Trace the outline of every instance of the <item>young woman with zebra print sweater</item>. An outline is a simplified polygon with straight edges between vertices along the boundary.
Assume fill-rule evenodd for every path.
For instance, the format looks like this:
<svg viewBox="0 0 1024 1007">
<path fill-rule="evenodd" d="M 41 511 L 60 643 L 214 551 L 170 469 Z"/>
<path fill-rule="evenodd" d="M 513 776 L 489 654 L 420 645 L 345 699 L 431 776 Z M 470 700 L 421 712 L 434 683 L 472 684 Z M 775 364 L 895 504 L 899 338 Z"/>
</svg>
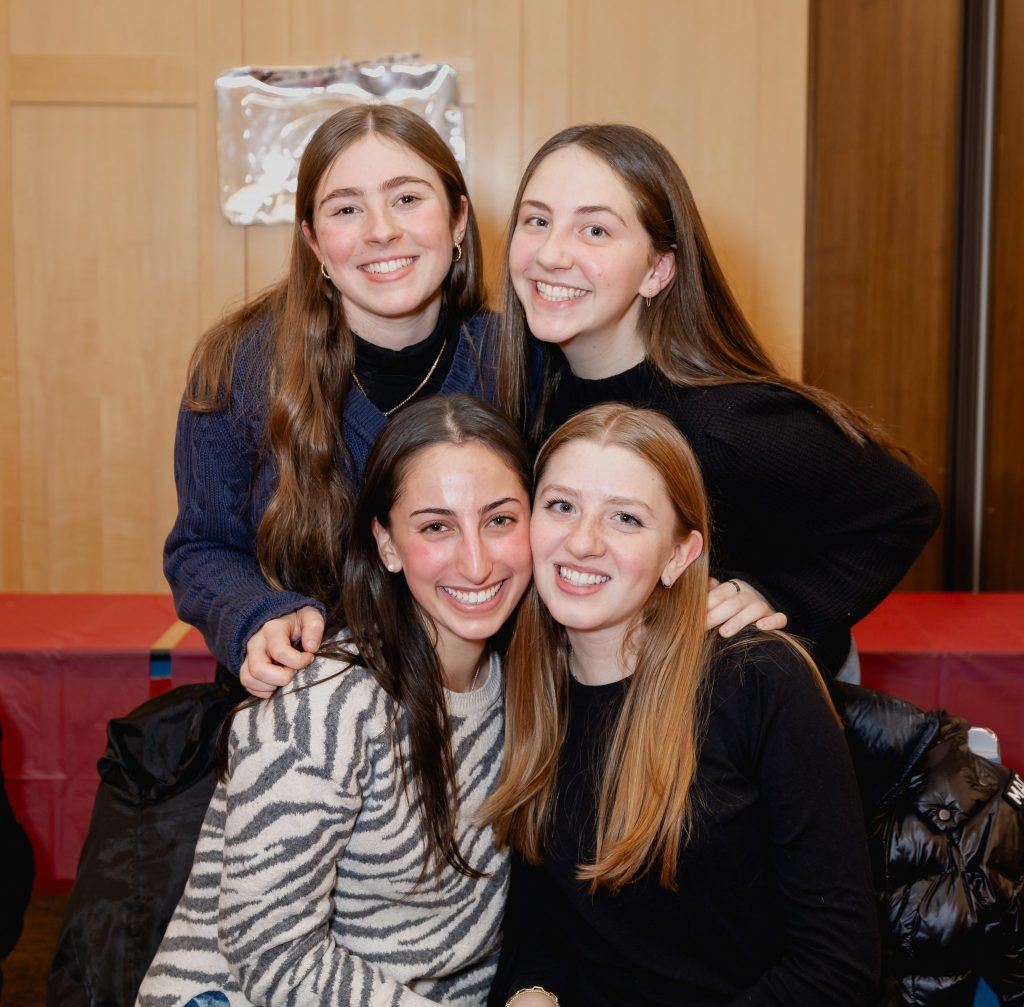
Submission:
<svg viewBox="0 0 1024 1007">
<path fill-rule="evenodd" d="M 488 642 L 508 620 L 530 579 L 528 462 L 520 439 L 508 420 L 477 400 L 459 395 L 432 397 L 403 411 L 385 430 L 369 458 L 347 552 L 341 604 L 329 621 L 346 626 L 309 666 L 268 701 L 251 700 L 231 720 L 227 766 L 204 823 L 188 885 L 139 992 L 140 1007 L 304 1004 L 484 1004 L 496 963 L 507 879 L 507 858 L 496 850 L 490 827 L 476 825 L 473 812 L 490 793 L 500 769 L 504 729 L 500 659 Z"/>
</svg>

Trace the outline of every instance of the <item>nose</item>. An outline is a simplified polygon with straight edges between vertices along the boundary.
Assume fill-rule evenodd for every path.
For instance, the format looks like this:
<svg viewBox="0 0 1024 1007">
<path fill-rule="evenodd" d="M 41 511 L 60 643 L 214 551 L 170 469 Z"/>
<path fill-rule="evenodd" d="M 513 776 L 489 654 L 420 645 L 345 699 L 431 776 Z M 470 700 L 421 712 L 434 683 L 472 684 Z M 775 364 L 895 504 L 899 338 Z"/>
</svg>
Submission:
<svg viewBox="0 0 1024 1007">
<path fill-rule="evenodd" d="M 580 559 L 590 556 L 601 555 L 604 551 L 603 539 L 600 533 L 599 518 L 584 515 L 575 524 L 570 534 L 566 540 L 566 546 L 571 555 Z"/>
<path fill-rule="evenodd" d="M 369 206 L 367 210 L 367 227 L 366 236 L 368 241 L 380 244 L 387 244 L 400 236 L 401 230 L 388 206 Z"/>
<path fill-rule="evenodd" d="M 487 546 L 478 532 L 469 532 L 462 537 L 458 545 L 457 568 L 460 575 L 466 579 L 467 585 L 482 585 L 487 582 L 490 577 L 493 566 Z"/>
<path fill-rule="evenodd" d="M 565 237 L 553 227 L 548 229 L 536 253 L 536 260 L 543 268 L 553 270 L 569 268 L 572 264 L 572 258 Z"/>
</svg>

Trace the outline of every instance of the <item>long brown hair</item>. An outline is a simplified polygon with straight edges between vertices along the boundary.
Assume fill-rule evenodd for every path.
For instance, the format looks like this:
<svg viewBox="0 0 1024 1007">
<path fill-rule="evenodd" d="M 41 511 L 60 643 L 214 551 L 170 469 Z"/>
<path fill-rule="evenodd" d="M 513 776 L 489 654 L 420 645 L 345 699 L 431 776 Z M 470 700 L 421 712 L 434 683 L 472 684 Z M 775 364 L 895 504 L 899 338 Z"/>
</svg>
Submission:
<svg viewBox="0 0 1024 1007">
<path fill-rule="evenodd" d="M 564 129 L 544 143 L 527 166 L 519 186 L 508 225 L 501 339 L 499 343 L 499 402 L 520 423 L 533 414 L 535 436 L 543 427 L 543 414 L 564 363 L 562 356 L 544 345 L 544 379 L 538 389 L 530 389 L 529 332 L 524 311 L 516 295 L 506 263 L 525 189 L 542 161 L 554 151 L 576 145 L 608 165 L 631 193 L 640 222 L 650 237 L 653 255 L 675 254 L 675 275 L 640 315 L 639 330 L 648 360 L 670 381 L 681 386 L 704 386 L 759 381 L 792 390 L 817 405 L 855 442 L 871 441 L 900 454 L 899 450 L 878 425 L 826 391 L 783 377 L 753 332 L 730 289 L 718 263 L 686 179 L 672 155 L 658 140 L 639 128 L 623 124 L 581 124 Z"/>
<path fill-rule="evenodd" d="M 351 535 L 345 559 L 341 599 L 328 615 L 328 634 L 347 625 L 348 633 L 335 650 L 327 646 L 321 653 L 350 660 L 353 645 L 382 688 L 406 714 L 410 775 L 418 793 L 427 839 L 424 870 L 432 863 L 438 872 L 445 861 L 467 876 L 481 876 L 467 863 L 457 845 L 458 793 L 455 761 L 448 724 L 441 671 L 432 634 L 402 575 L 386 572 L 371 528 L 375 518 L 385 528 L 390 524 L 390 514 L 412 464 L 426 450 L 440 444 L 480 443 L 499 457 L 529 493 L 529 463 L 524 443 L 511 422 L 491 407 L 467 395 L 434 396 L 408 407 L 389 424 L 372 449 L 354 512 Z"/>
<path fill-rule="evenodd" d="M 261 462 L 272 459 L 277 483 L 257 531 L 257 554 L 263 572 L 270 584 L 330 602 L 341 579 L 344 532 L 352 509 L 351 462 L 340 426 L 355 360 L 354 340 L 345 319 L 340 295 L 320 273 L 320 263 L 303 236 L 302 223 L 315 231 L 316 194 L 321 181 L 341 152 L 367 135 L 378 135 L 400 144 L 427 162 L 441 177 L 453 223 L 468 192 L 462 173 L 449 148 L 425 120 L 404 108 L 388 105 L 359 105 L 337 112 L 316 129 L 302 157 L 297 182 L 294 225 L 289 267 L 286 278 L 214 326 L 199 343 L 191 359 L 185 403 L 194 412 L 209 412 L 227 408 L 241 347 L 260 358 L 248 370 L 251 375 L 268 375 L 266 423 Z M 459 322 L 480 311 L 485 303 L 479 231 L 470 202 L 461 260 L 454 262 L 443 285 L 447 312 Z M 262 345 L 257 337 L 262 320 L 268 319 L 272 337 Z"/>
<path fill-rule="evenodd" d="M 694 817 L 694 785 L 706 710 L 709 672 L 718 649 L 731 645 L 705 630 L 708 569 L 709 510 L 698 463 L 684 438 L 667 418 L 655 412 L 609 402 L 583 411 L 570 418 L 542 445 L 534 466 L 535 486 L 540 484 L 549 461 L 567 444 L 581 440 L 623 447 L 635 453 L 659 475 L 674 509 L 680 539 L 695 529 L 704 539 L 705 549 L 668 588 L 657 585 L 624 643 L 634 668 L 602 762 L 597 813 L 595 862 L 578 866 L 578 879 L 588 881 L 592 892 L 603 886 L 614 891 L 644 875 L 660 859 L 660 884 L 675 889 L 680 851 L 690 838 Z M 506 752 L 497 789 L 481 809 L 481 817 L 492 824 L 499 846 L 510 845 L 532 862 L 540 861 L 557 791 L 558 762 L 568 716 L 569 644 L 566 632 L 548 613 L 533 587 L 522 603 L 506 659 Z M 750 635 L 738 646 L 748 646 L 766 634 Z M 806 651 L 796 648 L 809 663 Z"/>
</svg>

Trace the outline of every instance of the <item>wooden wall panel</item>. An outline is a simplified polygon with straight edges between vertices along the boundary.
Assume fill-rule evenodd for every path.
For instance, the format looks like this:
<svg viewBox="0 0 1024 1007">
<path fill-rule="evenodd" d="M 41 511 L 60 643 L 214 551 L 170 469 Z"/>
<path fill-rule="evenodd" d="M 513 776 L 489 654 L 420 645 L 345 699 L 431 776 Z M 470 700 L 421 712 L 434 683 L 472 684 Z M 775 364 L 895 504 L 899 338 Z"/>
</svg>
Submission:
<svg viewBox="0 0 1024 1007">
<path fill-rule="evenodd" d="M 982 589 L 1024 591 L 1024 467 L 1022 463 L 1021 434 L 1024 429 L 1024 397 L 1021 393 L 1021 382 L 1024 377 L 1024 3 L 1006 2 L 1001 5 L 995 194 L 995 227 L 993 256 L 989 419 L 988 430 L 989 454 L 985 485 L 986 509 L 982 561 Z"/>
<path fill-rule="evenodd" d="M 469 180 L 483 231 L 491 290 L 497 294 L 504 227 L 521 169 L 540 142 L 563 125 L 582 118 L 625 119 L 647 127 L 665 140 L 687 171 L 731 281 L 763 337 L 792 372 L 800 365 L 807 0 L 636 0 L 393 0 L 386 11 L 351 0 L 225 0 L 168 4 L 159 0 L 0 0 L 0 135 L 12 141 L 0 150 L 0 313 L 0 478 L 0 590 L 161 591 L 160 546 L 175 512 L 170 465 L 174 415 L 189 353 L 200 333 L 226 309 L 282 276 L 292 233 L 289 226 L 234 228 L 220 216 L 216 180 L 214 77 L 230 66 L 319 63 L 414 51 L 458 66 L 470 149 Z"/>
<path fill-rule="evenodd" d="M 957 0 L 868 0 L 839 3 L 816 0 L 812 5 L 809 140 L 808 221 L 804 366 L 806 380 L 832 390 L 878 420 L 923 461 L 923 470 L 940 495 L 944 494 L 949 408 L 949 356 L 958 93 L 959 7 Z M 941 585 L 941 543 L 937 535 L 903 586 L 933 590 Z"/>
<path fill-rule="evenodd" d="M 52 0 L 40 5 L 13 0 L 5 5 L 3 54 L 8 63 L 2 114 L 9 127 L 2 168 L 13 211 L 2 253 L 13 261 L 3 278 L 12 287 L 10 336 L 18 390 L 15 437 L 2 426 L 5 463 L 11 457 L 19 478 L 11 494 L 4 485 L 4 531 L 14 508 L 20 513 L 15 541 L 21 556 L 16 574 L 7 565 L 9 535 L 4 534 L 4 589 L 44 591 L 153 591 L 165 588 L 160 568 L 161 545 L 175 513 L 171 459 L 174 424 L 188 357 L 198 333 L 244 295 L 244 233 L 222 221 L 217 201 L 212 76 L 241 60 L 241 5 L 161 5 L 125 1 L 93 6 Z"/>
<path fill-rule="evenodd" d="M 804 152 L 807 48 L 807 3 L 777 0 L 756 4 L 732 0 L 711 5 L 697 0 L 657 0 L 629 5 L 628 17 L 620 0 L 567 0 L 557 3 L 526 0 L 523 91 L 531 100 L 524 108 L 524 160 L 555 130 L 580 120 L 627 121 L 651 131 L 669 147 L 686 173 L 727 277 L 755 327 L 786 371 L 799 374 L 802 350 L 803 272 L 803 230 L 793 225 L 804 218 Z"/>
<path fill-rule="evenodd" d="M 151 470 L 154 453 L 166 460 L 188 345 L 200 322 L 196 313 L 198 221 L 194 112 L 183 108 L 15 107 L 12 117 L 14 212 L 19 360 L 24 546 L 31 561 L 24 572 L 25 590 L 152 590 L 154 577 L 138 563 L 166 531 L 157 502 L 170 489 L 165 474 Z"/>
<path fill-rule="evenodd" d="M 18 343 L 15 322 L 14 248 L 13 241 L 13 198 L 10 157 L 2 152 L 11 150 L 10 107 L 8 85 L 9 53 L 7 0 L 0 0 L 0 586 L 7 591 L 21 591 L 22 580 L 19 395 L 17 365 Z"/>
</svg>

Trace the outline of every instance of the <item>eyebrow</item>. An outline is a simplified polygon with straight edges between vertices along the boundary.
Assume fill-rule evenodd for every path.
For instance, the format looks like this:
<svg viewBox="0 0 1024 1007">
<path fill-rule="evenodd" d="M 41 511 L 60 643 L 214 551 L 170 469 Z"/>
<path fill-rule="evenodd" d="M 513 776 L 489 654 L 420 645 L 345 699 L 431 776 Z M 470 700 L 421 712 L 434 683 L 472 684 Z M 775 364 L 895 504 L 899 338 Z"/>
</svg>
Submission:
<svg viewBox="0 0 1024 1007">
<path fill-rule="evenodd" d="M 409 184 L 420 184 L 432 189 L 434 188 L 428 180 L 415 176 L 402 175 L 394 177 L 386 180 L 381 184 L 378 191 L 383 192 L 388 192 Z M 345 187 L 332 190 L 321 199 L 319 205 L 322 205 L 332 199 L 339 198 L 354 198 L 364 195 L 364 191 L 356 187 Z"/>
<path fill-rule="evenodd" d="M 606 213 L 612 215 L 621 222 L 624 226 L 628 226 L 624 218 L 617 212 L 609 206 L 600 204 L 588 205 L 578 207 L 573 211 L 574 215 L 591 215 L 597 213 Z M 553 212 L 549 206 L 541 201 L 532 199 L 524 199 L 519 206 L 527 206 L 538 209 L 551 216 Z"/>
<path fill-rule="evenodd" d="M 518 498 L 509 496 L 489 503 L 482 506 L 478 509 L 478 515 L 483 515 L 508 504 L 521 502 Z M 455 512 L 449 509 L 436 507 L 429 507 L 412 511 L 409 516 L 412 517 L 423 515 L 435 515 L 449 517 L 456 517 Z"/>
<path fill-rule="evenodd" d="M 604 497 L 603 503 L 614 506 L 626 506 L 640 508 L 650 514 L 654 513 L 651 507 L 642 500 L 634 498 L 617 496 L 613 497 Z M 579 490 L 571 487 L 554 484 L 542 484 L 539 488 L 539 493 L 558 493 L 565 496 L 579 498 L 581 495 Z"/>
</svg>

